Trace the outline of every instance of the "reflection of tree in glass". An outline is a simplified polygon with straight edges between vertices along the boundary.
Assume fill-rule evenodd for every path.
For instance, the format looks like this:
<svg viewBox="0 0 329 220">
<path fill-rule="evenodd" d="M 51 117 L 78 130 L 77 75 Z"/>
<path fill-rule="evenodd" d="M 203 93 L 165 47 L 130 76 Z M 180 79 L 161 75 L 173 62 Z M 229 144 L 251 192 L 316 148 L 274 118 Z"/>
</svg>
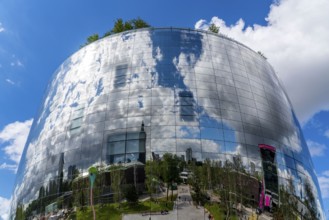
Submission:
<svg viewBox="0 0 329 220">
<path fill-rule="evenodd" d="M 152 161 L 147 161 L 146 166 L 145 164 L 145 169 L 147 180 L 146 178 L 146 183 L 149 193 L 157 193 L 158 191 L 159 184 L 160 184 L 162 180 L 167 186 L 167 199 L 168 201 L 169 193 L 169 189 L 171 189 L 172 190 L 171 201 L 173 198 L 173 189 L 174 191 L 173 183 L 179 183 L 180 181 L 179 174 L 182 170 L 182 166 L 183 162 L 181 158 L 180 158 L 176 155 L 169 153 L 165 153 L 161 159 Z"/>
<path fill-rule="evenodd" d="M 292 219 L 296 219 L 298 211 L 298 201 L 296 197 L 292 195 L 294 195 L 294 187 L 292 178 L 290 178 L 289 177 L 287 186 L 281 185 L 280 184 L 279 192 L 280 202 L 279 206 L 274 208 L 273 215 L 273 219 L 277 220 Z"/>
<path fill-rule="evenodd" d="M 207 184 L 206 182 L 207 178 L 207 174 L 202 172 L 204 168 L 207 170 L 207 168 L 206 166 L 204 167 L 200 164 L 194 162 L 194 161 L 189 164 L 189 168 L 191 171 L 193 175 L 193 178 L 189 178 L 188 184 L 189 183 L 192 187 L 193 191 L 192 196 L 193 199 L 196 204 L 204 205 L 206 201 L 205 188 Z"/>
<path fill-rule="evenodd" d="M 311 185 L 308 179 L 305 179 L 304 188 L 306 200 L 305 198 L 305 205 L 308 210 L 308 211 L 305 217 L 309 219 L 318 219 L 316 208 L 317 207 L 316 204 L 314 195 L 312 191 Z"/>
<path fill-rule="evenodd" d="M 152 160 L 154 161 L 147 161 L 145 167 L 146 180 L 145 182 L 147 189 L 150 194 L 157 193 L 158 193 L 158 189 L 159 187 L 161 174 L 160 171 L 160 167 L 159 165 L 160 161 L 156 160 Z"/>
<path fill-rule="evenodd" d="M 111 185 L 111 189 L 113 193 L 113 198 L 115 202 L 120 202 L 122 198 L 122 189 L 121 187 L 123 183 L 124 179 L 124 171 L 122 166 L 120 165 L 112 165 L 110 169 Z"/>
<path fill-rule="evenodd" d="M 134 184 L 127 184 L 129 185 L 125 186 L 124 191 L 124 195 L 126 199 L 130 206 L 131 205 L 135 205 L 138 201 L 138 194 L 136 188 Z"/>
<path fill-rule="evenodd" d="M 25 216 L 24 209 L 23 205 L 18 205 L 16 211 L 16 215 L 15 219 L 17 220 L 21 220 L 25 219 Z"/>
<path fill-rule="evenodd" d="M 164 154 L 162 159 L 163 161 L 160 166 L 161 168 L 163 181 L 167 183 L 167 201 L 168 199 L 168 195 L 170 187 L 171 186 L 172 193 L 171 198 L 172 201 L 173 197 L 173 183 L 177 183 L 179 180 L 179 173 L 180 171 L 178 166 L 181 159 L 176 155 L 174 155 L 170 153 L 165 153 L 167 154 Z"/>
<path fill-rule="evenodd" d="M 225 160 L 224 164 L 220 161 L 214 161 L 207 159 L 202 162 L 197 162 L 193 161 L 188 165 L 188 169 L 192 172 L 192 178 L 189 178 L 188 182 L 193 188 L 192 197 L 195 203 L 199 205 L 203 205 L 207 204 L 219 211 L 221 215 L 220 219 L 229 219 L 243 212 L 245 206 L 251 207 L 255 210 L 257 208 L 259 200 L 259 180 L 262 179 L 248 173 L 243 163 L 240 155 L 235 155 L 232 160 Z"/>
</svg>

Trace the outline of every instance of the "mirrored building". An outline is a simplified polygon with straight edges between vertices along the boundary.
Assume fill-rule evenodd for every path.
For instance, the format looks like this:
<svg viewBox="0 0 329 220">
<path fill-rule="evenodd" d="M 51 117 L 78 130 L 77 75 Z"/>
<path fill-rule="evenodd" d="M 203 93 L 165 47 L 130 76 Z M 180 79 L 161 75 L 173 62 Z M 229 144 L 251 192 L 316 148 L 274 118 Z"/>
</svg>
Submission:
<svg viewBox="0 0 329 220">
<path fill-rule="evenodd" d="M 192 216 L 203 216 L 206 208 L 212 216 L 236 217 L 263 216 L 267 219 L 324 219 L 320 190 L 309 151 L 289 100 L 273 69 L 264 57 L 242 44 L 224 36 L 208 32 L 187 29 L 165 28 L 152 28 L 125 32 L 106 37 L 82 48 L 66 60 L 55 72 L 45 94 L 40 110 L 32 126 L 21 160 L 13 193 L 10 218 L 15 219 L 49 218 L 55 215 L 87 216 L 91 198 L 87 168 L 96 167 L 98 172 L 93 190 L 97 213 L 103 212 L 101 207 L 108 206 L 109 219 L 118 212 L 125 220 L 130 218 L 124 210 L 132 209 L 128 213 L 145 213 L 145 219 L 159 213 L 166 214 L 169 219 L 186 219 L 187 208 Z M 115 204 L 129 205 L 127 209 L 121 209 Z M 139 201 L 143 208 L 132 208 Z M 197 205 L 205 209 L 191 208 Z"/>
</svg>

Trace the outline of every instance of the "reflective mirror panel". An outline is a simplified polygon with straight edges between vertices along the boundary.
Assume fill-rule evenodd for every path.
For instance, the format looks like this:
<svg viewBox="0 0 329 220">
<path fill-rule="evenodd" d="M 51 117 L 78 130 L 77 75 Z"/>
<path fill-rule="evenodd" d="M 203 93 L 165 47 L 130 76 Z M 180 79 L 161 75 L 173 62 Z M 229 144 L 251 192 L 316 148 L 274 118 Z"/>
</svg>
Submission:
<svg viewBox="0 0 329 220">
<path fill-rule="evenodd" d="M 93 219 L 93 210 L 97 219 L 252 219 L 324 219 L 320 190 L 306 144 L 288 98 L 270 64 L 260 55 L 240 43 L 226 37 L 208 32 L 171 28 L 152 28 L 116 34 L 102 39 L 82 48 L 66 60 L 55 72 L 45 94 L 40 113 L 35 119 L 22 156 L 13 193 L 10 219 Z"/>
</svg>

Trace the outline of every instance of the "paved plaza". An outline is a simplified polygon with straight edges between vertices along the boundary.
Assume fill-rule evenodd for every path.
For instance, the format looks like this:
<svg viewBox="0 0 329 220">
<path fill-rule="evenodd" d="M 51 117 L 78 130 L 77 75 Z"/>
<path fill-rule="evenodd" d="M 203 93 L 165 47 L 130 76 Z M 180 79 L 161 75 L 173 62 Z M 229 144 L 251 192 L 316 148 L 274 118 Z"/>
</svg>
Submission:
<svg viewBox="0 0 329 220">
<path fill-rule="evenodd" d="M 174 210 L 170 211 L 169 213 L 165 215 L 157 214 L 148 215 L 136 214 L 128 214 L 123 216 L 123 220 L 169 220 L 167 219 L 174 220 L 199 220 L 208 219 L 208 217 L 206 213 L 204 213 L 204 208 L 202 207 L 198 207 L 194 206 L 192 200 L 190 191 L 189 186 L 185 185 L 180 185 L 178 188 L 178 192 L 177 199 L 175 202 Z"/>
<path fill-rule="evenodd" d="M 202 206 L 196 207 L 193 203 L 189 186 L 187 185 L 179 185 L 177 190 L 178 194 L 175 202 L 174 209 L 167 214 L 162 215 L 161 213 L 145 214 L 127 214 L 123 216 L 122 220 L 208 220 L 208 214 Z M 255 210 L 250 209 L 245 207 L 245 215 L 241 219 L 252 220 L 257 220 L 255 219 L 264 220 L 269 220 L 272 218 L 266 214 L 268 213 L 264 213 L 259 216 L 256 215 Z"/>
</svg>

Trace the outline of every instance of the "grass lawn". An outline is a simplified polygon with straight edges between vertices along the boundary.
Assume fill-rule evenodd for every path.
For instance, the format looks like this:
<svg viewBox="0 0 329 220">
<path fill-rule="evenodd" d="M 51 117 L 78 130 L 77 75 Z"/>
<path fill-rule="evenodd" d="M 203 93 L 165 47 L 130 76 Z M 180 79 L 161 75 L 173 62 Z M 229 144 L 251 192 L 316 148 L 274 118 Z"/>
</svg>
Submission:
<svg viewBox="0 0 329 220">
<path fill-rule="evenodd" d="M 171 201 L 166 202 L 166 198 L 160 198 L 157 203 L 149 200 L 140 202 L 135 205 L 130 205 L 126 203 L 121 203 L 120 208 L 118 203 L 107 204 L 101 205 L 95 205 L 96 217 L 97 220 L 121 220 L 121 215 L 124 214 L 142 213 L 145 212 L 149 213 L 150 212 L 159 212 L 162 210 L 172 210 L 174 203 Z M 77 220 L 88 220 L 92 219 L 92 212 L 91 207 L 88 207 L 83 211 L 79 209 L 77 210 L 76 217 Z M 176 197 L 175 195 L 174 199 L 175 201 Z"/>
<path fill-rule="evenodd" d="M 225 215 L 224 214 L 220 209 L 220 207 L 216 204 L 211 204 L 213 205 L 207 204 L 206 203 L 205 207 L 213 216 L 216 219 L 214 220 L 218 220 L 225 219 Z"/>
<path fill-rule="evenodd" d="M 100 219 L 120 220 L 121 218 L 121 213 L 118 211 L 117 206 L 116 204 L 112 204 L 108 205 L 102 205 L 104 206 L 97 205 L 95 206 L 96 218 L 102 220 Z M 93 215 L 92 212 L 91 207 L 88 207 L 83 210 L 78 210 L 76 214 L 76 219 L 80 220 L 88 220 L 93 219 Z"/>
<path fill-rule="evenodd" d="M 205 207 L 213 216 L 215 220 L 221 220 L 225 219 L 225 215 L 223 211 L 221 209 L 218 204 L 206 204 Z M 237 216 L 233 214 L 230 219 L 233 220 L 238 220 L 238 217 Z"/>
</svg>

